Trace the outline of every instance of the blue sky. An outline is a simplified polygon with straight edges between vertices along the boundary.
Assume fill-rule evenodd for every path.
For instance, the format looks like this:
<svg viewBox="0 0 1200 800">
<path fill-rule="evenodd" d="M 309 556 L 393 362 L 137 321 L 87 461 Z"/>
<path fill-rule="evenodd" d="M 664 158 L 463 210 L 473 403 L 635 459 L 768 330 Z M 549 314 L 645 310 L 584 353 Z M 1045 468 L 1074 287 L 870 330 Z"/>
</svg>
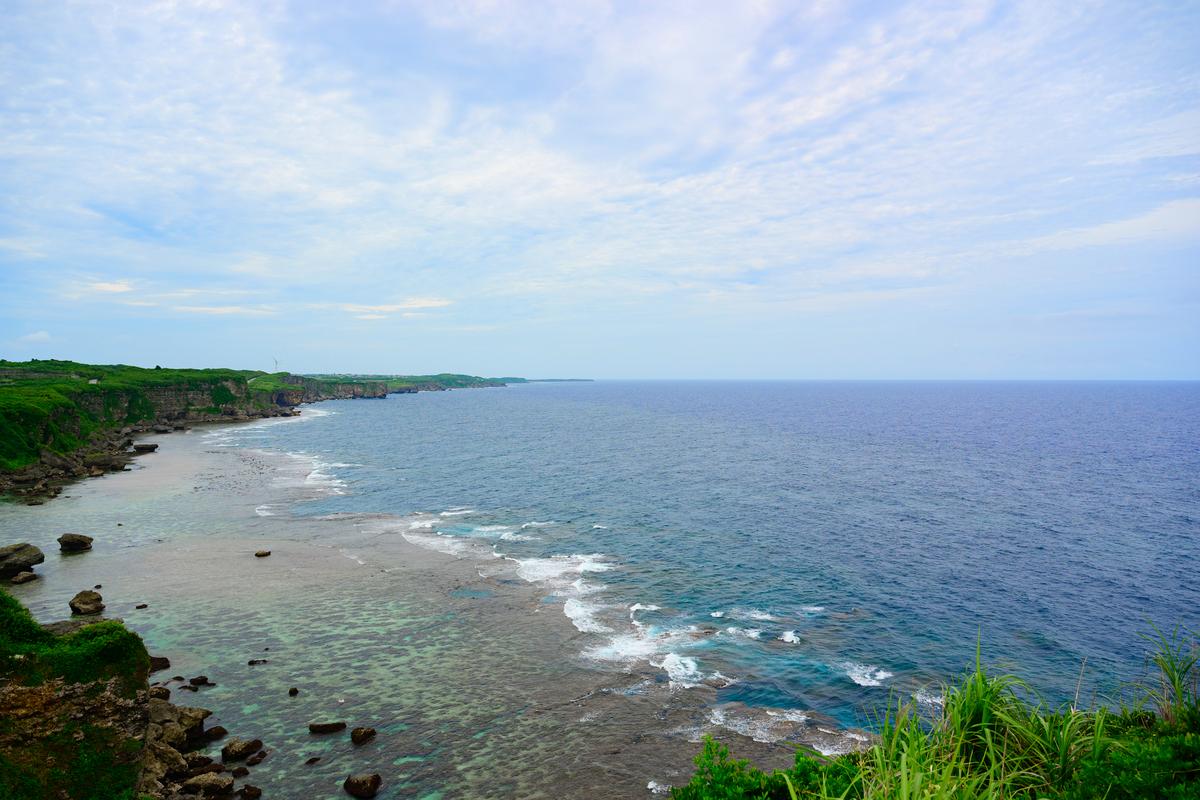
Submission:
<svg viewBox="0 0 1200 800">
<path fill-rule="evenodd" d="M 799 378 L 1200 378 L 1200 4 L 1144 2 L 659 2 L 444 0 L 433 2 L 9 2 L 0 34 L 0 355 L 156 365 L 284 368 L 296 371 L 461 372 L 537 376 Z"/>
</svg>

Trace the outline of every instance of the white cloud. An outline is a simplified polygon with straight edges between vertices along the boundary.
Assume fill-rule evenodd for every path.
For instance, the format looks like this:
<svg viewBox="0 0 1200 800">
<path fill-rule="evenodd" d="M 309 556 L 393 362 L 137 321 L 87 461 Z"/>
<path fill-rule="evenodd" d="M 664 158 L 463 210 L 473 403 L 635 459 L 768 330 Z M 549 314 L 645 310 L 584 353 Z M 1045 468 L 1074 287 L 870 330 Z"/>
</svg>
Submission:
<svg viewBox="0 0 1200 800">
<path fill-rule="evenodd" d="M 1029 251 L 1050 250 L 1065 250 L 1089 247 L 1128 245 L 1148 241 L 1159 242 L 1200 241 L 1200 198 L 1186 198 L 1169 202 L 1138 216 L 1092 226 L 1075 228 L 1030 240 L 1026 244 Z"/>
<path fill-rule="evenodd" d="M 235 305 L 227 305 L 223 306 L 174 306 L 173 311 L 192 314 L 216 315 L 272 316 L 280 313 L 274 309 L 261 307 L 251 307 Z"/>
<path fill-rule="evenodd" d="M 23 335 L 18 338 L 18 342 L 25 344 L 43 343 L 51 340 L 51 336 L 46 330 L 40 330 Z"/>
<path fill-rule="evenodd" d="M 90 292 L 104 294 L 123 293 L 134 291 L 134 287 L 129 281 L 121 280 L 116 281 L 96 281 L 86 284 L 85 289 Z"/>
</svg>

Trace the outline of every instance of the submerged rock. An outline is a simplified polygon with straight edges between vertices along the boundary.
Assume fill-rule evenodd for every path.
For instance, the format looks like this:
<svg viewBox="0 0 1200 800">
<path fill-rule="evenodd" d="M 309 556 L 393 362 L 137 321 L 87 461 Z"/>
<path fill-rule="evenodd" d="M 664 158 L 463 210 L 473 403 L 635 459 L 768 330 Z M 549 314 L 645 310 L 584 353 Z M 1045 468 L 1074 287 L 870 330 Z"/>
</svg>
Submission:
<svg viewBox="0 0 1200 800">
<path fill-rule="evenodd" d="M 248 784 L 244 784 L 239 791 L 239 795 L 245 800 L 257 800 L 262 797 L 262 790 L 258 787 Z"/>
<path fill-rule="evenodd" d="M 65 533 L 57 539 L 61 551 L 69 553 L 86 551 L 92 549 L 93 538 L 82 534 L 74 533 Z"/>
<path fill-rule="evenodd" d="M 43 552 L 37 547 L 27 543 L 18 543 L 0 547 L 0 578 L 10 578 L 18 573 L 32 571 L 33 566 L 44 562 L 45 558 Z"/>
<path fill-rule="evenodd" d="M 247 766 L 256 766 L 262 762 L 266 758 L 270 751 L 260 750 L 259 752 L 251 756 L 246 761 Z"/>
<path fill-rule="evenodd" d="M 337 721 L 333 722 L 310 722 L 308 726 L 310 733 L 317 734 L 325 734 L 337 732 L 345 729 L 348 725 L 343 721 Z"/>
<path fill-rule="evenodd" d="M 85 590 L 76 594 L 69 604 L 73 614 L 82 615 L 96 615 L 101 613 L 105 607 L 101 595 L 95 591 L 89 590 Z"/>
<path fill-rule="evenodd" d="M 382 777 L 377 773 L 366 775 L 350 775 L 343 784 L 344 791 L 356 798 L 371 798 L 375 797 L 382 783 Z"/>
<path fill-rule="evenodd" d="M 357 745 L 361 745 L 375 737 L 377 732 L 373 727 L 357 727 L 351 731 L 351 739 L 353 744 Z"/>
<path fill-rule="evenodd" d="M 37 579 L 38 576 L 34 573 L 30 571 L 18 572 L 14 577 L 12 577 L 10 582 L 13 584 L 23 584 Z"/>
</svg>

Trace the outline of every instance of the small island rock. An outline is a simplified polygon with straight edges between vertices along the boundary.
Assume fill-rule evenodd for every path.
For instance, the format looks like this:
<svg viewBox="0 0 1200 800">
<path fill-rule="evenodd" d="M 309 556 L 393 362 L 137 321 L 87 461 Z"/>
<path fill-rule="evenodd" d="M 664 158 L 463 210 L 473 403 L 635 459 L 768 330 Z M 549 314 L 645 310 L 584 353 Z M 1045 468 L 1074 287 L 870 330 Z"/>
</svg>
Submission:
<svg viewBox="0 0 1200 800">
<path fill-rule="evenodd" d="M 347 778 L 343 785 L 344 790 L 354 798 L 373 798 L 377 794 L 382 782 L 382 777 L 377 773 L 366 775 L 352 775 Z"/>
<path fill-rule="evenodd" d="M 101 595 L 95 591 L 85 590 L 75 594 L 77 595 L 68 603 L 74 615 L 93 615 L 100 614 L 105 608 Z"/>
<path fill-rule="evenodd" d="M 260 550 L 255 552 L 255 557 L 259 558 L 263 558 L 267 557 L 271 555 L 271 550 Z"/>
<path fill-rule="evenodd" d="M 222 760 L 226 762 L 244 760 L 261 750 L 263 744 L 260 739 L 248 740 L 237 738 L 233 738 L 227 744 L 223 746 L 221 752 Z"/>
<path fill-rule="evenodd" d="M 334 722 L 311 722 L 308 726 L 310 733 L 317 734 L 324 734 L 337 732 L 345 729 L 348 725 L 343 721 L 338 721 Z"/>
<path fill-rule="evenodd" d="M 370 740 L 376 736 L 376 730 L 372 727 L 357 727 L 351 731 L 351 740 L 354 745 L 360 745 Z"/>
<path fill-rule="evenodd" d="M 82 534 L 74 533 L 66 533 L 57 538 L 62 552 L 70 553 L 87 551 L 92 548 L 93 538 Z"/>
</svg>

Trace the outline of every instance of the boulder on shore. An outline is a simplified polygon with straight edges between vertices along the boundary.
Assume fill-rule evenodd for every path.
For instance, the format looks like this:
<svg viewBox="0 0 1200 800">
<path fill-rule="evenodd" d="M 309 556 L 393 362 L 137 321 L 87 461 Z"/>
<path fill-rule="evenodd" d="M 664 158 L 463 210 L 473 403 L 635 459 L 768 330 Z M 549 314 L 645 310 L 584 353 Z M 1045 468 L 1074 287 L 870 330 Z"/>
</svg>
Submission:
<svg viewBox="0 0 1200 800">
<path fill-rule="evenodd" d="M 11 578 L 11 584 L 21 584 L 36 580 L 38 576 L 34 573 L 30 571 L 23 572 L 20 572 Z"/>
<path fill-rule="evenodd" d="M 150 658 L 150 672 L 152 673 L 167 669 L 171 666 L 169 659 L 167 657 L 151 655 Z"/>
<path fill-rule="evenodd" d="M 57 538 L 61 551 L 70 553 L 90 550 L 92 547 L 93 538 L 82 534 L 74 533 L 66 533 Z"/>
<path fill-rule="evenodd" d="M 45 558 L 43 552 L 37 547 L 27 543 L 19 543 L 0 547 L 0 578 L 10 578 L 19 573 L 32 571 L 33 566 L 44 562 Z"/>
<path fill-rule="evenodd" d="M 105 607 L 101 595 L 97 592 L 90 590 L 85 590 L 76 594 L 69 603 L 72 613 L 78 615 L 96 615 L 101 613 Z"/>
<path fill-rule="evenodd" d="M 203 796 L 225 796 L 232 793 L 234 785 L 233 777 L 212 772 L 208 772 L 190 778 L 183 783 L 182 789 L 185 794 L 199 794 Z"/>
<path fill-rule="evenodd" d="M 382 777 L 377 773 L 372 774 L 352 775 L 347 778 L 343 785 L 344 791 L 356 798 L 373 798 L 377 794 L 382 782 Z"/>
<path fill-rule="evenodd" d="M 151 453 L 157 450 L 159 445 L 155 443 L 135 443 L 133 446 L 133 450 L 137 453 Z"/>
</svg>

